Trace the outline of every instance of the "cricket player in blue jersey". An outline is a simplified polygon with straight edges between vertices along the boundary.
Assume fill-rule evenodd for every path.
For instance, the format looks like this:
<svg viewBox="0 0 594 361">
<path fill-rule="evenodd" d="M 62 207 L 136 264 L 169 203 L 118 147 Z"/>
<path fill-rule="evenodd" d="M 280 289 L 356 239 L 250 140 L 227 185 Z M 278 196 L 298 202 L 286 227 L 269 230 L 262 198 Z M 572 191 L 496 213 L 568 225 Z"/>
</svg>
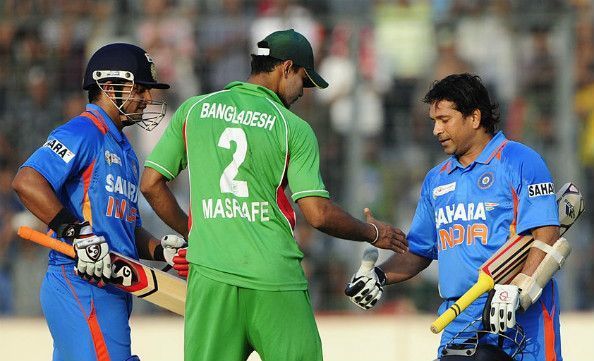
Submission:
<svg viewBox="0 0 594 361">
<path fill-rule="evenodd" d="M 96 51 L 89 61 L 84 77 L 83 88 L 88 91 L 89 103 L 84 112 L 53 131 L 45 142 L 20 168 L 13 182 L 13 187 L 26 207 L 49 227 L 53 236 L 74 245 L 77 257 L 72 259 L 54 251 L 50 252 L 48 269 L 41 287 L 41 305 L 54 341 L 53 361 L 139 360 L 131 354 L 130 328 L 128 321 L 132 307 L 131 296 L 109 285 L 109 281 L 125 276 L 112 268 L 109 252 L 114 251 L 135 259 L 141 258 L 168 261 L 171 265 L 174 256 L 183 244 L 183 238 L 169 235 L 159 241 L 143 228 L 138 210 L 139 182 L 139 166 L 137 157 L 122 129 L 127 125 L 137 124 L 149 130 L 155 127 L 165 114 L 165 103 L 152 101 L 151 88 L 168 89 L 169 85 L 157 82 L 154 62 L 144 50 L 131 44 L 118 43 L 107 45 Z M 149 105 L 160 110 L 151 112 L 144 109 Z"/>
<path fill-rule="evenodd" d="M 506 139 L 502 132 L 496 132 L 497 111 L 479 77 L 471 74 L 455 74 L 435 82 L 423 100 L 429 107 L 429 114 L 434 123 L 433 132 L 443 149 L 450 157 L 428 172 L 423 183 L 419 202 L 408 234 L 409 252 L 404 254 L 394 254 L 387 261 L 371 270 L 357 272 L 345 290 L 353 302 L 365 309 L 373 307 L 381 296 L 383 285 L 401 282 L 411 278 L 423 270 L 434 260 L 439 260 L 439 292 L 444 301 L 438 313 L 444 312 L 449 307 L 477 281 L 477 270 L 513 234 L 530 234 L 544 246 L 532 247 L 521 273 L 508 285 L 495 285 L 489 296 L 485 295 L 477 300 L 444 330 L 438 352 L 440 361 L 501 361 L 518 359 L 522 357 L 524 361 L 561 361 L 558 288 L 554 279 L 534 279 L 535 271 L 558 266 L 553 256 L 557 251 L 556 244 L 567 241 L 560 237 L 557 205 L 552 177 L 544 161 L 538 153 L 523 144 Z M 469 326 L 475 327 L 479 345 L 475 349 L 477 353 L 459 355 L 449 352 L 462 331 L 470 331 Z M 523 328 L 525 338 L 518 338 L 516 323 Z M 472 322 L 482 317 L 484 322 Z"/>
</svg>

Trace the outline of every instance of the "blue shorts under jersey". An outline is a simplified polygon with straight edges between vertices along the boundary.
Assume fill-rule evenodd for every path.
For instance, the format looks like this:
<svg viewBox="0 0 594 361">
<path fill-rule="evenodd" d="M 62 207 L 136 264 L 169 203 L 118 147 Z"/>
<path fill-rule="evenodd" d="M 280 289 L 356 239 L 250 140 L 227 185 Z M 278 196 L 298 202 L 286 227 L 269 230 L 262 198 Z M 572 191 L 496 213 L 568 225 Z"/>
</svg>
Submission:
<svg viewBox="0 0 594 361">
<path fill-rule="evenodd" d="M 22 167 L 31 167 L 44 176 L 64 206 L 79 219 L 89 221 L 95 234 L 105 237 L 111 250 L 133 258 L 139 259 L 135 244 L 135 231 L 141 224 L 137 203 L 138 199 L 139 169 L 138 159 L 126 137 L 121 133 L 103 110 L 92 104 L 88 104 L 86 111 L 53 131 L 44 145 L 32 154 Z M 128 322 L 131 307 L 130 296 L 110 286 L 100 288 L 81 279 L 72 273 L 75 261 L 53 250 L 50 254 L 48 270 L 41 291 L 42 306 L 54 341 L 54 360 L 72 360 L 68 355 L 77 355 L 77 360 L 107 360 L 106 355 L 113 360 L 126 360 L 130 355 L 130 342 Z M 108 351 L 100 357 L 101 344 Z M 89 345 L 89 339 L 94 343 L 94 349 L 82 345 Z"/>
<path fill-rule="evenodd" d="M 498 132 L 475 161 L 466 167 L 462 166 L 455 157 L 450 157 L 428 173 L 422 187 L 420 200 L 408 236 L 410 251 L 421 256 L 439 261 L 439 288 L 441 297 L 448 301 L 456 300 L 477 281 L 478 269 L 511 235 L 527 233 L 534 228 L 550 225 L 558 225 L 558 214 L 552 177 L 543 159 L 529 147 L 506 139 L 502 132 Z M 457 332 L 458 322 L 448 327 L 450 333 Z M 479 312 L 471 317 L 481 317 Z"/>
</svg>

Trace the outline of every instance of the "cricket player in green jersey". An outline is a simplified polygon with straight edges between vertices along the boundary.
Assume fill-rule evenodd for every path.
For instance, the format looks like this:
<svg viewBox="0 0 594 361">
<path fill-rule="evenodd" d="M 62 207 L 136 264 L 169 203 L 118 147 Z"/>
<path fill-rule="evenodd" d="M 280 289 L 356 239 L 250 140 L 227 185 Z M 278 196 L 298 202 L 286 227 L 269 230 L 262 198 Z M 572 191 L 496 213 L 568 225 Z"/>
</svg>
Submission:
<svg viewBox="0 0 594 361">
<path fill-rule="evenodd" d="M 357 220 L 330 201 L 319 171 L 319 151 L 316 137 L 311 126 L 288 109 L 303 94 L 303 87 L 325 88 L 328 84 L 315 72 L 312 48 L 307 39 L 293 30 L 274 32 L 258 43 L 257 53 L 252 55 L 252 70 L 248 82 L 232 82 L 221 91 L 190 98 L 176 111 L 167 129 L 146 162 L 140 189 L 158 215 L 170 226 L 182 234 L 189 233 L 187 257 L 189 269 L 185 319 L 185 360 L 216 361 L 244 361 L 255 350 L 264 361 L 322 361 L 322 348 L 307 289 L 307 282 L 301 264 L 303 256 L 294 238 L 295 215 L 285 192 L 287 185 L 308 223 L 319 230 L 336 237 L 373 244 L 377 247 L 403 253 L 407 251 L 407 242 L 402 231 L 377 220 L 366 209 L 367 223 Z M 166 184 L 188 167 L 190 182 L 190 217 L 186 216 Z"/>
</svg>

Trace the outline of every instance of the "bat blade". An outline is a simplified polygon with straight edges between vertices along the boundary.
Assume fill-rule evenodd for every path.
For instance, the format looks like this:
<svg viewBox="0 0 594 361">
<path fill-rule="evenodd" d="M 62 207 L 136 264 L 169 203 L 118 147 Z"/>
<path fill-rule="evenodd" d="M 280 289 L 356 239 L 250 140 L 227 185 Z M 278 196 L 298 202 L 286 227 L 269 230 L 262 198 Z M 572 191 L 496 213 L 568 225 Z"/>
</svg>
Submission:
<svg viewBox="0 0 594 361">
<path fill-rule="evenodd" d="M 161 307 L 183 316 L 185 310 L 186 288 L 186 282 L 181 279 L 154 268 L 145 265 L 138 261 L 115 252 L 110 252 L 112 264 L 112 277 L 109 283 L 120 289 Z M 19 227 L 17 234 L 24 239 L 29 240 L 51 249 L 55 250 L 68 256 L 74 258 L 76 254 L 72 246 L 60 241 L 45 234 L 34 230 L 28 227 Z"/>
<path fill-rule="evenodd" d="M 516 235 L 511 238 L 479 268 L 479 277 L 477 282 L 449 308 L 432 323 L 430 328 L 433 333 L 439 333 L 473 302 L 484 293 L 489 291 L 497 284 L 508 284 L 521 271 L 534 240 L 532 235 Z M 567 230 L 574 223 L 584 210 L 584 204 L 582 196 L 577 187 L 571 183 L 566 183 L 557 193 L 557 201 L 559 209 L 560 235 L 563 235 Z"/>
</svg>

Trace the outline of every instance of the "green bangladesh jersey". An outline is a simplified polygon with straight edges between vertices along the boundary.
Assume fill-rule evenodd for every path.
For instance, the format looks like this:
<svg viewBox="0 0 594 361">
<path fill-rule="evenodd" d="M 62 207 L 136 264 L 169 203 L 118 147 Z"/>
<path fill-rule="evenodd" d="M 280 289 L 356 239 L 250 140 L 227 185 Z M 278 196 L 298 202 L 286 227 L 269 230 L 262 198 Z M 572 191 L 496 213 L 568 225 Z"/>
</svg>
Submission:
<svg viewBox="0 0 594 361">
<path fill-rule="evenodd" d="M 301 264 L 303 256 L 293 236 L 295 215 L 284 191 L 288 184 L 294 201 L 306 196 L 330 197 L 320 176 L 318 143 L 312 128 L 304 121 L 287 109 L 275 93 L 264 87 L 249 83 L 232 82 L 222 91 L 190 98 L 176 111 L 167 129 L 145 163 L 146 167 L 153 168 L 169 180 L 175 178 L 183 168 L 188 167 L 190 190 L 190 223 L 188 260 L 199 267 L 199 272 L 215 280 L 243 287 L 264 290 L 302 290 L 308 287 Z"/>
</svg>

